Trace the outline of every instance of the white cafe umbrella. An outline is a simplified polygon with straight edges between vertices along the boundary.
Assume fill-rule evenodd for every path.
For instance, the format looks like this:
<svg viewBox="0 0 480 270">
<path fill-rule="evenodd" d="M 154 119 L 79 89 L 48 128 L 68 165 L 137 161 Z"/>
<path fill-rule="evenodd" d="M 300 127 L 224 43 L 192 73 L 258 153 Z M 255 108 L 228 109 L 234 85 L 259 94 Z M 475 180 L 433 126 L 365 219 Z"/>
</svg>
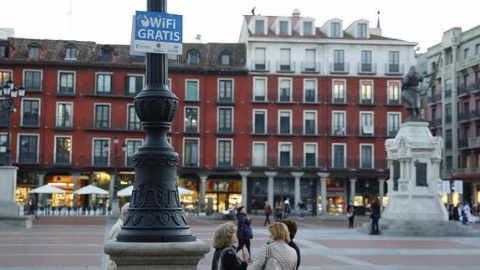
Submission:
<svg viewBox="0 0 480 270">
<path fill-rule="evenodd" d="M 133 185 L 131 185 L 127 187 L 118 191 L 117 194 L 119 196 L 131 196 L 133 189 Z M 193 191 L 180 187 L 178 187 L 179 195 L 189 195 L 193 194 Z"/>
<path fill-rule="evenodd" d="M 45 194 L 58 193 L 66 193 L 66 191 L 62 189 L 51 186 L 47 184 L 48 185 L 41 186 L 37 188 L 30 190 L 29 193 L 41 193 Z"/>
<path fill-rule="evenodd" d="M 92 185 L 88 185 L 88 186 L 83 187 L 75 191 L 74 194 L 99 194 L 104 195 L 108 194 L 108 191 L 104 190 Z"/>
</svg>

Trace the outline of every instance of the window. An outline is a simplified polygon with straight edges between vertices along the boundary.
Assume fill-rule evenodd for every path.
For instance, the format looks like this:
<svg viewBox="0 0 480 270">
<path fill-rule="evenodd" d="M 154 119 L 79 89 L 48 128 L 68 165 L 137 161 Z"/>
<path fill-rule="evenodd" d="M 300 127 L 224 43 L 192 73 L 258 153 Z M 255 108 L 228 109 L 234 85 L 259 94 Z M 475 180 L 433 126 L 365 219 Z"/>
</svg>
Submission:
<svg viewBox="0 0 480 270">
<path fill-rule="evenodd" d="M 333 83 L 333 98 L 332 102 L 335 103 L 339 103 L 343 104 L 347 102 L 346 97 L 346 92 L 345 87 L 346 81 L 342 80 L 334 80 Z"/>
<path fill-rule="evenodd" d="M 451 123 L 452 121 L 452 104 L 445 104 L 445 123 Z"/>
<path fill-rule="evenodd" d="M 72 128 L 73 126 L 73 103 L 68 103 L 58 102 L 57 104 L 56 117 L 56 122 L 55 126 L 61 128 Z"/>
<path fill-rule="evenodd" d="M 266 153 L 267 147 L 267 143 L 265 142 L 253 142 L 253 147 L 252 154 L 253 152 L 252 162 L 252 166 L 263 167 L 267 166 L 267 157 Z"/>
<path fill-rule="evenodd" d="M 374 129 L 373 112 L 360 112 L 360 134 L 364 136 L 372 136 L 374 133 Z"/>
<path fill-rule="evenodd" d="M 110 126 L 110 105 L 104 104 L 95 104 L 95 128 L 109 128 Z"/>
<path fill-rule="evenodd" d="M 400 103 L 400 81 L 388 81 L 387 84 L 387 104 L 390 105 L 399 105 Z"/>
<path fill-rule="evenodd" d="M 303 34 L 306 35 L 313 35 L 313 23 L 310 21 L 305 21 L 307 22 L 303 22 Z"/>
<path fill-rule="evenodd" d="M 361 144 L 360 147 L 360 167 L 363 169 L 372 169 L 374 168 L 373 159 L 373 145 L 369 144 Z"/>
<path fill-rule="evenodd" d="M 333 165 L 332 163 L 333 168 L 346 168 L 346 145 L 344 144 L 333 144 L 332 147 L 332 152 L 333 160 L 332 158 Z"/>
<path fill-rule="evenodd" d="M 368 80 L 361 80 L 360 83 L 360 104 L 364 104 L 366 105 L 373 104 L 373 89 L 372 84 L 373 86 L 373 81 Z"/>
<path fill-rule="evenodd" d="M 305 52 L 305 59 L 304 68 L 303 72 L 318 72 L 316 68 L 316 53 L 315 49 L 306 49 Z"/>
<path fill-rule="evenodd" d="M 304 111 L 304 135 L 315 135 L 317 134 L 316 129 L 317 131 L 317 112 L 315 111 Z"/>
<path fill-rule="evenodd" d="M 226 66 L 230 66 L 231 64 L 231 54 L 228 52 L 222 52 L 220 55 L 220 64 Z"/>
<path fill-rule="evenodd" d="M 289 167 L 291 166 L 292 156 L 292 144 L 290 143 L 279 143 L 279 166 L 282 167 Z"/>
<path fill-rule="evenodd" d="M 463 59 L 467 59 L 469 56 L 469 48 L 465 48 L 463 52 Z"/>
<path fill-rule="evenodd" d="M 280 21 L 279 24 L 279 34 L 282 35 L 288 35 L 288 21 Z"/>
<path fill-rule="evenodd" d="M 136 95 L 142 91 L 143 87 L 143 76 L 139 75 L 127 75 L 126 78 L 126 95 Z"/>
<path fill-rule="evenodd" d="M 31 59 L 38 59 L 40 55 L 40 48 L 35 46 L 31 46 L 33 47 L 29 47 L 29 53 L 28 58 Z"/>
<path fill-rule="evenodd" d="M 66 47 L 65 56 L 65 60 L 76 60 L 77 58 L 77 48 L 73 45 L 69 45 Z"/>
<path fill-rule="evenodd" d="M 331 36 L 329 37 L 336 38 L 340 38 L 341 36 L 340 32 L 340 28 L 341 26 L 339 22 L 332 22 L 331 25 Z"/>
<path fill-rule="evenodd" d="M 343 111 L 333 111 L 332 114 L 332 120 L 333 124 L 332 135 L 341 136 L 345 136 L 346 134 L 346 121 L 345 112 Z"/>
<path fill-rule="evenodd" d="M 218 101 L 228 102 L 232 102 L 233 100 L 233 80 L 229 80 L 221 79 L 219 80 L 218 89 Z"/>
<path fill-rule="evenodd" d="M 445 149 L 448 150 L 452 149 L 452 129 L 451 131 L 450 129 L 445 131 Z"/>
<path fill-rule="evenodd" d="M 390 137 L 395 137 L 400 127 L 401 115 L 400 113 L 387 113 L 387 136 Z"/>
<path fill-rule="evenodd" d="M 263 20 L 255 20 L 255 34 L 265 34 L 265 21 Z"/>
<path fill-rule="evenodd" d="M 256 101 L 267 101 L 266 90 L 266 85 L 267 83 L 266 78 L 254 78 L 254 96 L 253 100 Z"/>
<path fill-rule="evenodd" d="M 113 49 L 109 47 L 103 47 L 101 50 L 101 60 L 105 62 L 111 62 L 113 59 Z"/>
<path fill-rule="evenodd" d="M 200 53 L 196 50 L 192 50 L 187 53 L 188 64 L 193 65 L 199 65 L 200 63 Z"/>
<path fill-rule="evenodd" d="M 39 100 L 35 100 L 27 99 L 24 98 L 22 101 L 22 126 L 25 127 L 39 127 L 39 105 L 40 101 Z"/>
<path fill-rule="evenodd" d="M 305 79 L 304 82 L 304 102 L 316 102 L 317 100 L 316 96 L 317 90 L 316 91 L 317 85 L 317 80 L 315 79 Z"/>
<path fill-rule="evenodd" d="M 19 145 L 18 150 L 19 148 L 18 162 L 21 163 L 37 163 L 38 161 L 38 135 L 19 135 Z"/>
<path fill-rule="evenodd" d="M 220 167 L 232 167 L 232 141 L 230 140 L 218 140 L 217 143 L 217 165 Z"/>
<path fill-rule="evenodd" d="M 8 58 L 9 56 L 9 45 L 7 44 L 1 44 L 0 47 L 0 57 Z"/>
<path fill-rule="evenodd" d="M 3 87 L 10 78 L 12 78 L 12 74 L 11 71 L 0 70 L 0 87 Z"/>
<path fill-rule="evenodd" d="M 96 93 L 99 94 L 111 94 L 112 92 L 112 74 L 97 74 L 96 81 Z"/>
<path fill-rule="evenodd" d="M 218 132 L 229 133 L 233 132 L 233 109 L 231 108 L 219 107 L 218 110 Z"/>
<path fill-rule="evenodd" d="M 65 94 L 73 94 L 75 91 L 75 75 L 74 73 L 66 72 L 60 72 L 59 75 L 59 86 L 58 93 Z"/>
<path fill-rule="evenodd" d="M 127 127 L 128 125 L 128 130 L 137 131 L 141 130 L 141 122 L 136 113 L 134 105 L 128 105 L 128 120 Z"/>
<path fill-rule="evenodd" d="M 279 78 L 279 99 L 277 99 L 281 102 L 290 102 L 291 100 L 291 83 L 292 83 L 291 79 L 283 78 Z"/>
<path fill-rule="evenodd" d="M 279 127 L 278 133 L 281 134 L 291 134 L 291 111 L 279 111 L 279 117 L 278 121 Z"/>
<path fill-rule="evenodd" d="M 475 47 L 475 55 L 476 55 L 480 54 L 480 43 L 478 44 L 476 44 Z"/>
<path fill-rule="evenodd" d="M 261 70 L 265 71 L 266 69 L 266 49 L 264 48 L 255 48 L 255 63 L 254 70 Z"/>
<path fill-rule="evenodd" d="M 185 107 L 185 121 L 184 119 L 185 125 L 185 132 L 190 133 L 198 133 L 199 131 L 198 114 L 198 110 L 200 109 L 193 107 Z"/>
<path fill-rule="evenodd" d="M 1 135 L 0 133 L 0 164 L 4 164 L 4 163 L 6 160 L 6 154 L 8 147 L 7 138 L 7 134 L 2 133 Z"/>
<path fill-rule="evenodd" d="M 266 110 L 254 110 L 254 119 L 253 133 L 256 134 L 266 134 Z"/>
<path fill-rule="evenodd" d="M 72 141 L 71 137 L 55 136 L 55 163 L 58 164 L 69 164 L 71 163 L 71 159 Z"/>
<path fill-rule="evenodd" d="M 9 108 L 8 102 L 9 101 L 0 99 L 0 127 L 6 127 L 8 126 L 9 116 L 9 112 L 8 108 Z"/>
<path fill-rule="evenodd" d="M 184 144 L 184 167 L 198 167 L 199 165 L 199 143 L 197 139 L 185 139 Z"/>
<path fill-rule="evenodd" d="M 199 99 L 199 81 L 197 80 L 186 80 L 186 86 L 185 101 L 198 101 Z"/>
<path fill-rule="evenodd" d="M 281 49 L 280 52 L 280 71 L 290 71 L 292 70 L 291 63 L 291 53 L 290 49 Z"/>
<path fill-rule="evenodd" d="M 389 54 L 389 66 L 388 70 L 389 72 L 393 72 L 397 73 L 400 72 L 399 61 L 399 52 L 397 51 L 390 51 Z"/>
<path fill-rule="evenodd" d="M 372 72 L 372 51 L 361 51 L 361 72 Z"/>
<path fill-rule="evenodd" d="M 367 24 L 365 23 L 359 23 L 357 26 L 357 37 L 360 38 L 367 38 Z"/>
<path fill-rule="evenodd" d="M 93 160 L 92 165 L 95 166 L 108 166 L 109 162 L 109 156 L 110 152 L 109 141 L 108 139 L 93 139 Z"/>
<path fill-rule="evenodd" d="M 334 71 L 343 71 L 345 70 L 344 55 L 344 50 L 334 50 Z"/>
<path fill-rule="evenodd" d="M 317 165 L 317 144 L 311 143 L 305 143 L 304 146 L 304 166 L 307 167 L 316 167 Z"/>
<path fill-rule="evenodd" d="M 24 73 L 24 86 L 26 91 L 41 91 L 42 89 L 41 85 L 42 77 L 42 71 L 25 70 Z"/>
<path fill-rule="evenodd" d="M 126 166 L 131 167 L 133 167 L 133 159 L 134 153 L 138 151 L 142 144 L 142 140 L 138 140 L 128 139 L 130 140 L 126 140 L 127 150 L 125 154 L 126 154 Z"/>
</svg>

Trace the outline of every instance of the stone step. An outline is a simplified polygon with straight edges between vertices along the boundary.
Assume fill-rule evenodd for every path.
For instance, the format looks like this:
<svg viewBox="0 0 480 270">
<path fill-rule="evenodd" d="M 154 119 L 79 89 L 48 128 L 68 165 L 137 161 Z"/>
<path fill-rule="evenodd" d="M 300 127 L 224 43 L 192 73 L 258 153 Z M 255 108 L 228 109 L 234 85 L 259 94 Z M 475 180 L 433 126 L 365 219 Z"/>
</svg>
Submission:
<svg viewBox="0 0 480 270">
<path fill-rule="evenodd" d="M 382 235 L 395 236 L 423 236 L 427 237 L 440 236 L 444 237 L 453 236 L 463 237 L 470 236 L 480 236 L 480 231 L 476 231 L 472 226 L 467 225 L 463 225 L 459 222 L 449 221 L 434 221 L 430 222 L 426 221 L 408 221 L 386 220 L 378 224 Z M 359 228 L 356 230 L 366 233 L 370 233 L 371 223 L 372 222 L 365 223 Z"/>
</svg>

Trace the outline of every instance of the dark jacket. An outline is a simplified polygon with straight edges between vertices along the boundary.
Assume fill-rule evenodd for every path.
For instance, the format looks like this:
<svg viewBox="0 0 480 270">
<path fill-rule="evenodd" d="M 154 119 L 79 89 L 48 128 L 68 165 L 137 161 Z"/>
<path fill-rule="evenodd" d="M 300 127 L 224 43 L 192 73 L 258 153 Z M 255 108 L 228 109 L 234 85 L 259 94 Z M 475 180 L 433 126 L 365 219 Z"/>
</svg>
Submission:
<svg viewBox="0 0 480 270">
<path fill-rule="evenodd" d="M 372 213 L 371 216 L 373 218 L 380 218 L 381 216 L 380 204 L 378 203 L 373 203 L 371 206 Z"/>
<path fill-rule="evenodd" d="M 238 256 L 236 255 L 234 247 L 228 247 L 230 248 L 222 249 L 216 249 L 212 260 L 212 270 L 216 270 L 220 269 L 225 270 L 243 270 L 247 269 L 247 264 L 246 262 L 242 262 Z M 219 259 L 222 254 L 223 251 L 222 265 L 220 268 L 218 265 Z"/>
<path fill-rule="evenodd" d="M 293 241 L 289 241 L 291 242 L 287 244 L 294 249 L 295 249 L 295 250 L 297 254 L 297 264 L 296 269 L 298 269 L 300 265 L 301 259 L 300 251 L 297 245 Z"/>
<path fill-rule="evenodd" d="M 250 223 L 251 223 L 250 219 L 248 219 L 246 214 L 241 212 L 238 212 L 236 218 L 237 216 L 237 237 L 238 239 L 242 239 L 247 238 L 245 237 L 251 238 L 251 235 L 249 235 L 246 233 L 248 228 L 250 227 Z"/>
</svg>

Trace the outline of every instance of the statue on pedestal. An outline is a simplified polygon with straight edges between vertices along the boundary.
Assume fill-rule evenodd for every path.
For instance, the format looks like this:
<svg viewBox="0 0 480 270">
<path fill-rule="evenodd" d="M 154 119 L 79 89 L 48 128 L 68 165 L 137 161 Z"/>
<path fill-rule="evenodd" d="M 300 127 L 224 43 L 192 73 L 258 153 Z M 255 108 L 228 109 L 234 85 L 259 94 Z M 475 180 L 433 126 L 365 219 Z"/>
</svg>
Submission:
<svg viewBox="0 0 480 270">
<path fill-rule="evenodd" d="M 402 101 L 406 108 L 409 112 L 409 117 L 407 121 L 415 120 L 419 119 L 420 109 L 422 98 L 426 95 L 426 90 L 419 89 L 419 85 L 423 80 L 423 76 L 417 72 L 414 66 L 411 66 L 409 70 L 408 74 L 406 74 L 402 81 Z"/>
</svg>

